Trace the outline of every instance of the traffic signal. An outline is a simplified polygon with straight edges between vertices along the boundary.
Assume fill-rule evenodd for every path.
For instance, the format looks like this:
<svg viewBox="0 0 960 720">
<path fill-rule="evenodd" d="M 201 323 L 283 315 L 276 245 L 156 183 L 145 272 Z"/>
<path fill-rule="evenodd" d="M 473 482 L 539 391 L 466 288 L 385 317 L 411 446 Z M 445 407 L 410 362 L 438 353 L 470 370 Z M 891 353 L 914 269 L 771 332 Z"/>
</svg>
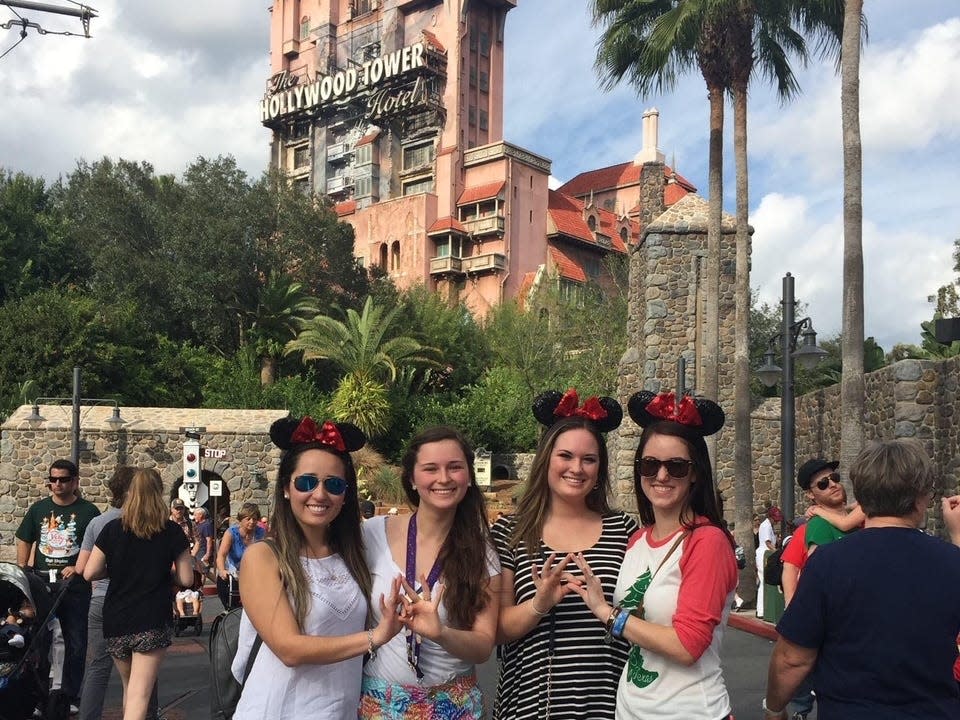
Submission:
<svg viewBox="0 0 960 720">
<path fill-rule="evenodd" d="M 183 445 L 183 483 L 200 483 L 202 476 L 201 459 L 201 448 L 199 439 L 188 438 Z"/>
</svg>

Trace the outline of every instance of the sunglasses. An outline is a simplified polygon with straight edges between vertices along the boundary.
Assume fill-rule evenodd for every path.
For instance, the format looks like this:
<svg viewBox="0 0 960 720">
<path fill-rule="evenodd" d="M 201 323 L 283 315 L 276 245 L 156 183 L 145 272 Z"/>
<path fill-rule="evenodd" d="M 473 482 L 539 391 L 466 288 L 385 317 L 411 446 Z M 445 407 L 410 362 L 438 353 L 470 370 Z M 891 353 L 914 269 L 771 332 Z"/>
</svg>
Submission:
<svg viewBox="0 0 960 720">
<path fill-rule="evenodd" d="M 834 472 L 818 480 L 815 484 L 818 489 L 822 491 L 827 489 L 831 483 L 840 484 L 841 478 L 839 474 Z"/>
<path fill-rule="evenodd" d="M 651 457 L 642 457 L 636 464 L 642 477 L 654 477 L 658 475 L 661 466 L 665 468 L 668 475 L 673 478 L 678 479 L 686 478 L 690 474 L 690 469 L 693 463 L 689 460 L 677 458 L 666 460 L 661 460 Z"/>
<path fill-rule="evenodd" d="M 337 476 L 328 476 L 321 480 L 317 475 L 308 473 L 297 476 L 293 482 L 295 489 L 301 492 L 313 492 L 322 481 L 324 490 L 331 495 L 343 495 L 347 487 L 346 480 Z"/>
<path fill-rule="evenodd" d="M 49 476 L 48 480 L 50 484 L 67 484 L 73 481 L 74 478 L 71 476 Z"/>
</svg>

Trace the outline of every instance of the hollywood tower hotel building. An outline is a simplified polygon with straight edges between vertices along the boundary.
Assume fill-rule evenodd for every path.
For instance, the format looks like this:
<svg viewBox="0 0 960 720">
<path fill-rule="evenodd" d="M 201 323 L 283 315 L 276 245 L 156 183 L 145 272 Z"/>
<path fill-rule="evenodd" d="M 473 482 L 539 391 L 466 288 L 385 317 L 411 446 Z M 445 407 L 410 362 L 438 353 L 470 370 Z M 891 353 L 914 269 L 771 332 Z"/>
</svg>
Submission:
<svg viewBox="0 0 960 720">
<path fill-rule="evenodd" d="M 573 179 L 568 192 L 548 190 L 551 161 L 503 140 L 504 23 L 516 0 L 274 0 L 271 10 L 271 73 L 260 109 L 262 123 L 273 131 L 270 162 L 304 190 L 329 196 L 340 218 L 355 228 L 354 254 L 362 265 L 382 267 L 401 289 L 421 283 L 481 315 L 506 298 L 516 297 L 547 277 L 558 281 L 562 290 L 572 292 L 591 279 L 604 282 L 603 256 L 623 252 L 638 237 L 636 177 L 611 167 L 600 171 L 603 187 L 593 187 L 590 172 Z"/>
</svg>

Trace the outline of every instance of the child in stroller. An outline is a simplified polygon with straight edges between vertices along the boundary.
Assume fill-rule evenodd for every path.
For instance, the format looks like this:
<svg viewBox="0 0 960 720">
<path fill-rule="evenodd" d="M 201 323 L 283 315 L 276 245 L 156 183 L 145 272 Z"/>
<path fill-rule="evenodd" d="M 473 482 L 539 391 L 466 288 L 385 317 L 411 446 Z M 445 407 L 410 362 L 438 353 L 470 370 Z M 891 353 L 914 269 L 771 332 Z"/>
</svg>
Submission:
<svg viewBox="0 0 960 720">
<path fill-rule="evenodd" d="M 174 633 L 177 637 L 188 626 L 192 625 L 196 636 L 201 635 L 203 627 L 202 612 L 203 593 L 202 593 L 204 577 L 199 570 L 195 569 L 193 584 L 188 588 L 180 589 L 175 596 L 174 625 Z"/>
<path fill-rule="evenodd" d="M 50 675 L 50 660 L 53 637 L 52 621 L 61 596 L 52 597 L 43 581 L 37 576 L 11 563 L 0 563 L 0 614 L 4 619 L 0 635 L 0 720 L 22 720 L 33 717 L 35 709 L 40 709 L 42 717 L 52 720 L 60 720 L 69 717 L 69 699 L 57 689 L 51 690 Z M 51 687 L 58 688 L 60 683 L 55 681 Z"/>
</svg>

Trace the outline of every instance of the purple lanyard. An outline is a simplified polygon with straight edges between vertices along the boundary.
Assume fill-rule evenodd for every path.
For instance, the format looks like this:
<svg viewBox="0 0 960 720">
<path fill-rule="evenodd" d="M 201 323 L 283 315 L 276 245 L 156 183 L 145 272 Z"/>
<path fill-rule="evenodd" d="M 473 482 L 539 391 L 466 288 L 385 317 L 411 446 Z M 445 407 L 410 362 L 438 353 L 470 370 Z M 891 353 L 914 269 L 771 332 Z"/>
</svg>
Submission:
<svg viewBox="0 0 960 720">
<path fill-rule="evenodd" d="M 405 576 L 407 583 L 416 591 L 423 590 L 417 588 L 416 571 L 417 529 L 417 513 L 412 513 L 408 525 Z M 421 642 L 419 636 L 412 632 L 407 631 L 407 655 L 408 662 L 416 674 L 418 681 L 422 681 L 424 674 L 419 665 L 419 658 Z M 427 577 L 426 588 L 431 589 L 437 581 L 441 573 L 440 553 L 437 557 Z"/>
</svg>

